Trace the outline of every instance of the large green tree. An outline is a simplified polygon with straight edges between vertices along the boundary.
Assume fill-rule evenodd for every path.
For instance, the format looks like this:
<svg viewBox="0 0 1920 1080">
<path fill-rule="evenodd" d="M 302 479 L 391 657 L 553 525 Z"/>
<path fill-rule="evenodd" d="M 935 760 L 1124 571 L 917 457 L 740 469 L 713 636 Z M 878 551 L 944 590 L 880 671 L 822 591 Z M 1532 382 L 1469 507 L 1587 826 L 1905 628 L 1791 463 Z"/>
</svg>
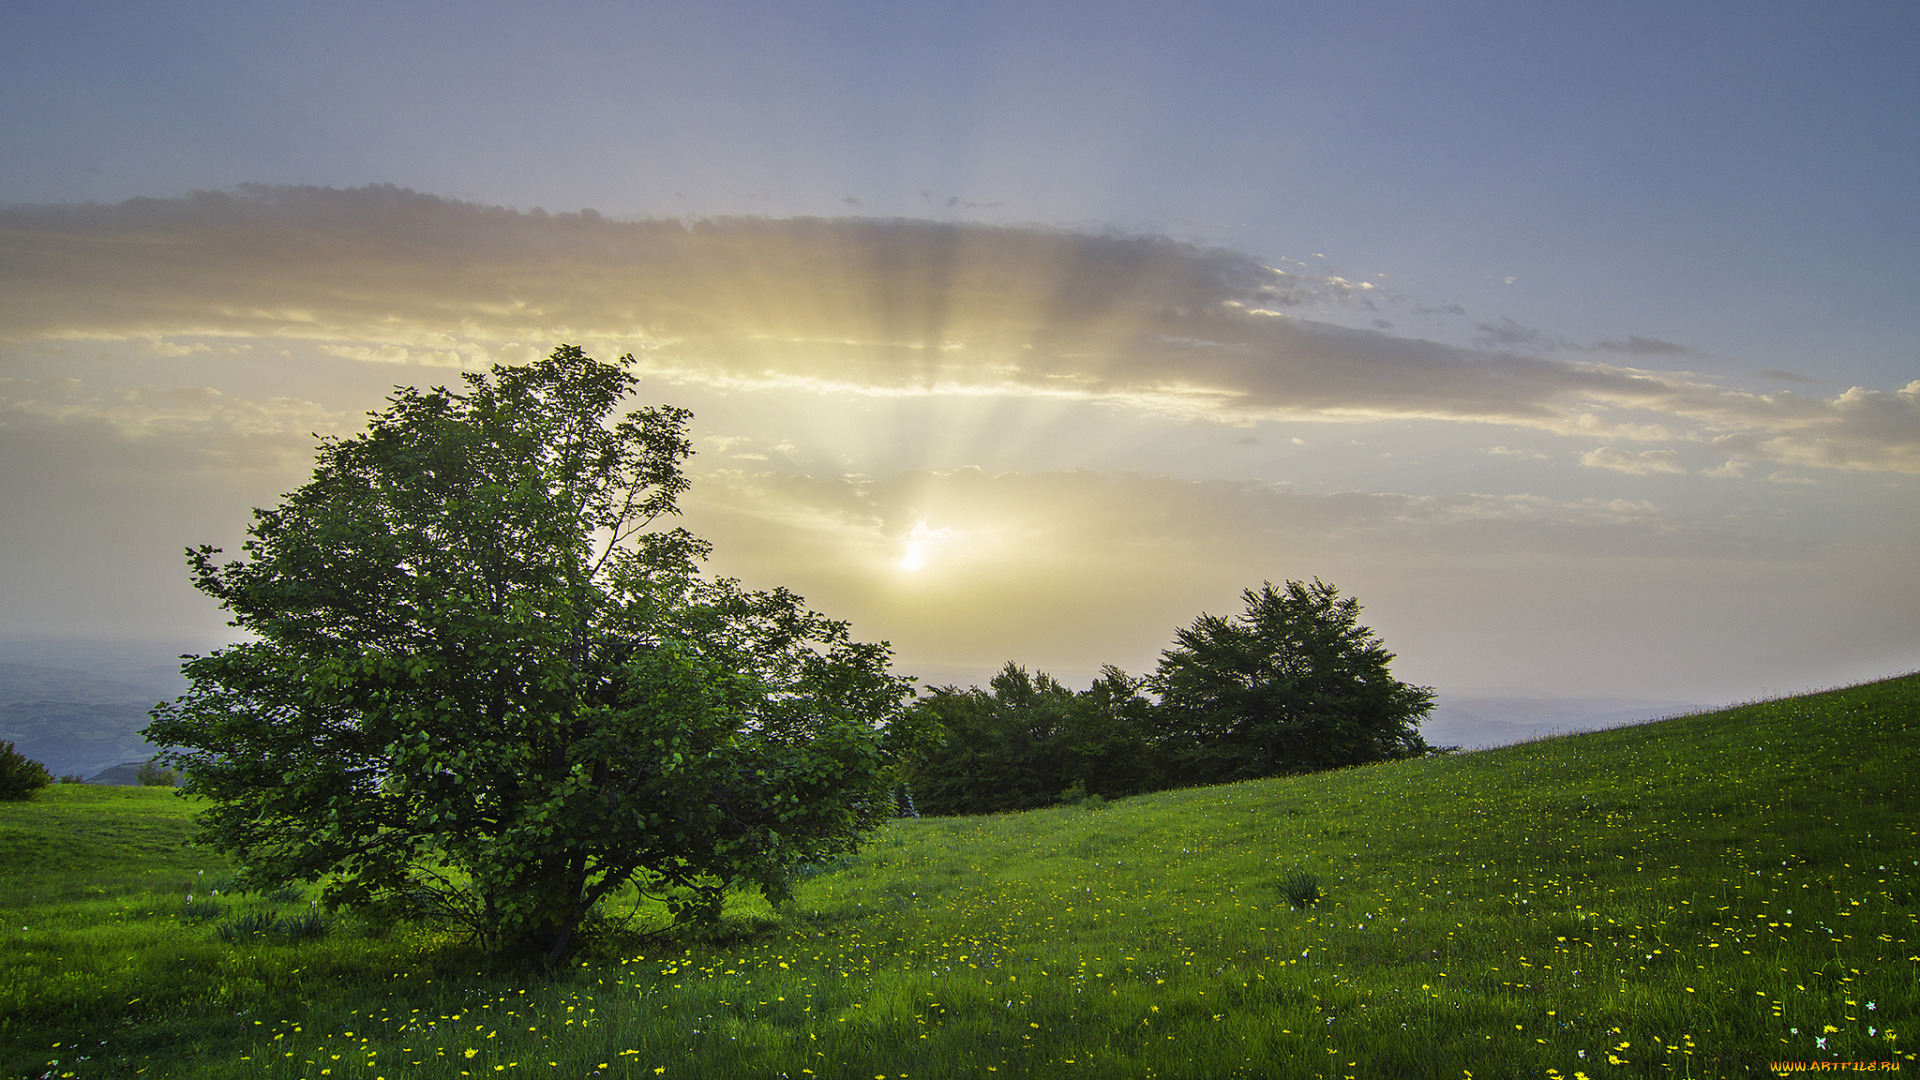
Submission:
<svg viewBox="0 0 1920 1080">
<path fill-rule="evenodd" d="M 1160 695 L 1161 741 L 1175 776 L 1185 783 L 1212 783 L 1333 768 L 1418 756 L 1430 752 L 1417 727 L 1432 708 L 1432 690 L 1395 681 L 1388 668 L 1394 656 L 1371 629 L 1359 623 L 1360 604 L 1317 578 L 1312 582 L 1289 581 L 1277 589 L 1271 582 L 1244 592 L 1245 612 L 1233 618 L 1204 615 L 1177 633 L 1175 646 L 1164 653 L 1148 684 Z"/>
<path fill-rule="evenodd" d="M 156 709 L 145 735 L 186 771 L 185 791 L 211 800 L 199 819 L 206 841 L 241 860 L 244 880 L 258 885 L 324 879 L 330 903 L 391 905 L 464 923 L 489 948 L 558 960 L 574 947 L 582 919 L 629 884 L 670 901 L 679 916 L 713 915 L 725 887 L 756 884 L 778 899 L 793 866 L 850 848 L 861 830 L 892 811 L 882 731 L 909 691 L 887 668 L 887 646 L 853 641 L 845 624 L 810 612 L 788 591 L 755 592 L 699 573 L 707 545 L 669 522 L 686 487 L 687 411 L 660 406 L 618 415 L 634 381 L 627 370 L 563 345 L 542 362 L 466 375 L 460 391 L 400 389 L 361 435 L 323 441 L 312 480 L 275 508 L 256 511 L 242 559 L 221 563 L 206 545 L 187 553 L 197 587 L 220 602 L 249 640 L 186 661 L 189 693 Z"/>
</svg>

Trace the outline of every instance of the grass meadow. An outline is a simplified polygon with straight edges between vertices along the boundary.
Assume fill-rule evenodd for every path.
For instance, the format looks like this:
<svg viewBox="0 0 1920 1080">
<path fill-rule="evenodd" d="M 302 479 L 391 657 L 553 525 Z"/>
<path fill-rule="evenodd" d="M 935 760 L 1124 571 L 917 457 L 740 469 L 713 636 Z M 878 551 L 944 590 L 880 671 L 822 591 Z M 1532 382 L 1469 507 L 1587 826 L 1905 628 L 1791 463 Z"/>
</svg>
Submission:
<svg viewBox="0 0 1920 1080">
<path fill-rule="evenodd" d="M 492 967 L 451 936 L 337 919 L 321 937 L 280 932 L 310 907 L 304 896 L 208 897 L 228 867 L 189 843 L 191 806 L 163 790 L 55 786 L 30 803 L 0 804 L 0 1075 L 14 1077 L 196 1076 L 376 1080 L 470 1077 L 773 1077 L 848 1080 L 1044 1077 L 1581 1078 L 1767 1075 L 1777 1064 L 1852 1063 L 1920 1071 L 1920 676 L 1464 755 L 1006 815 L 895 821 L 857 855 L 806 880 L 783 911 L 740 897 L 717 930 L 649 942 L 609 935 L 559 973 Z M 1318 902 L 1292 903 L 1310 880 Z"/>
</svg>

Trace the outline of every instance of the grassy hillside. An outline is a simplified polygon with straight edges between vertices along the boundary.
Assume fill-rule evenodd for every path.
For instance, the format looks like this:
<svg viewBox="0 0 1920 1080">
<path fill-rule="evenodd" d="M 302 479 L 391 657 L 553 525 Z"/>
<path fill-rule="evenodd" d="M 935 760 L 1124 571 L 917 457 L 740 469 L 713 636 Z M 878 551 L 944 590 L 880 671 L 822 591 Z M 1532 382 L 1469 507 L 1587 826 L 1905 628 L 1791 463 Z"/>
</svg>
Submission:
<svg viewBox="0 0 1920 1080">
<path fill-rule="evenodd" d="M 0 807 L 0 1075 L 329 1077 L 588 1076 L 903 1078 L 1034 1076 L 1616 1077 L 1765 1075 L 1773 1062 L 1899 1062 L 1920 1070 L 1920 677 L 1454 757 L 996 817 L 895 822 L 858 857 L 804 883 L 789 912 L 736 904 L 722 934 L 597 952 L 560 977 L 486 970 L 453 942 L 409 931 L 382 935 L 343 924 L 323 939 L 222 942 L 217 929 L 253 908 L 304 909 L 299 897 L 228 901 L 218 914 L 187 908 L 185 893 L 224 871 L 181 842 L 186 808 L 163 791 L 53 787 L 38 802 Z M 1317 879 L 1319 903 L 1295 909 L 1280 884 L 1297 871 Z"/>
</svg>

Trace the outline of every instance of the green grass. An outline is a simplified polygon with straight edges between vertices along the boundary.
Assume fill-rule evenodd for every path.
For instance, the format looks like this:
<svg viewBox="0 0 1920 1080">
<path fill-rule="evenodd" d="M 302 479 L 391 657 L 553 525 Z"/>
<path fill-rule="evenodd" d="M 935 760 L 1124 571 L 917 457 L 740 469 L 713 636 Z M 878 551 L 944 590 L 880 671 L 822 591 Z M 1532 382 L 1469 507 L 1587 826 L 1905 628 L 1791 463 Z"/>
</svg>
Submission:
<svg viewBox="0 0 1920 1080">
<path fill-rule="evenodd" d="M 53 787 L 36 802 L 0 806 L 0 1075 L 368 1078 L 553 1076 L 901 1078 L 998 1077 L 1708 1077 L 1765 1074 L 1773 1061 L 1915 1062 L 1920 1030 L 1920 676 L 1467 755 L 1017 814 L 894 822 L 851 861 L 803 882 L 789 911 L 738 900 L 720 932 L 623 950 L 608 942 L 560 975 L 489 968 L 448 938 L 343 925 L 320 939 L 219 939 L 223 916 L 196 922 L 182 914 L 188 890 L 226 870 L 183 843 L 187 807 L 164 792 Z M 1287 884 L 1306 875 L 1318 886 L 1318 902 L 1294 907 Z"/>
</svg>

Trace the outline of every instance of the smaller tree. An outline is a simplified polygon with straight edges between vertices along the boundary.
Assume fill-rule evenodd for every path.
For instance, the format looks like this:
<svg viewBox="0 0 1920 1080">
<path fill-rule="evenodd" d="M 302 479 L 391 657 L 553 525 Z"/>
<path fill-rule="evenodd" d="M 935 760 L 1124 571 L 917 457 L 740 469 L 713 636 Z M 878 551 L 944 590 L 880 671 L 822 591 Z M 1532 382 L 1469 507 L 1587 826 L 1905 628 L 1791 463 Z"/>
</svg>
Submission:
<svg viewBox="0 0 1920 1080">
<path fill-rule="evenodd" d="M 17 801 L 31 799 L 39 790 L 52 782 L 52 775 L 43 764 L 28 758 L 18 752 L 12 742 L 0 742 L 0 800 Z"/>
<path fill-rule="evenodd" d="M 1187 783 L 1216 783 L 1422 756 L 1430 751 L 1417 726 L 1432 708 L 1432 690 L 1393 680 L 1388 667 L 1394 656 L 1371 629 L 1359 624 L 1360 605 L 1331 585 L 1317 580 L 1245 590 L 1246 612 L 1232 619 L 1205 615 L 1177 634 L 1176 646 L 1166 651 L 1149 683 L 1161 698 L 1163 749 L 1170 751 L 1178 777 Z"/>
<path fill-rule="evenodd" d="M 141 764 L 136 771 L 136 778 L 141 786 L 160 787 L 176 787 L 180 779 L 180 772 L 167 768 L 156 760 L 150 760 Z"/>
</svg>

